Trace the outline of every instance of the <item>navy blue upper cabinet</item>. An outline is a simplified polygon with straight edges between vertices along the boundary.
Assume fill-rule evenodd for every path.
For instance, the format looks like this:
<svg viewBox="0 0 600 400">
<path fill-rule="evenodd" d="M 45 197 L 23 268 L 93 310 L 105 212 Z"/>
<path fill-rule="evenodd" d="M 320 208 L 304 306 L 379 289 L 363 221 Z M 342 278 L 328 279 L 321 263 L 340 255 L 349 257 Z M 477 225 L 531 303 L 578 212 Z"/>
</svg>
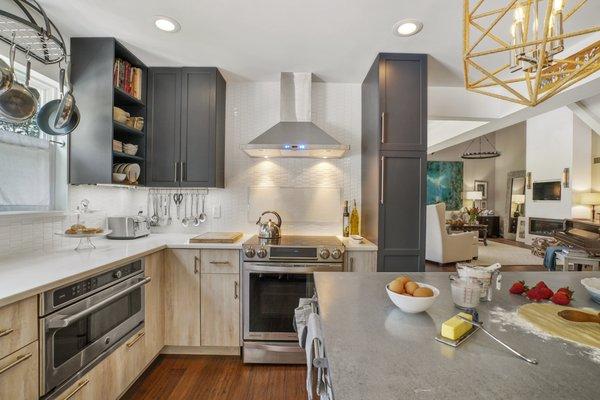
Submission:
<svg viewBox="0 0 600 400">
<path fill-rule="evenodd" d="M 226 84 L 224 79 L 217 68 L 207 67 L 179 68 L 164 68 L 149 68 L 148 99 L 149 105 L 148 116 L 148 147 L 147 176 L 148 186 L 162 187 L 167 186 L 200 187 L 224 187 L 225 96 Z"/>
</svg>

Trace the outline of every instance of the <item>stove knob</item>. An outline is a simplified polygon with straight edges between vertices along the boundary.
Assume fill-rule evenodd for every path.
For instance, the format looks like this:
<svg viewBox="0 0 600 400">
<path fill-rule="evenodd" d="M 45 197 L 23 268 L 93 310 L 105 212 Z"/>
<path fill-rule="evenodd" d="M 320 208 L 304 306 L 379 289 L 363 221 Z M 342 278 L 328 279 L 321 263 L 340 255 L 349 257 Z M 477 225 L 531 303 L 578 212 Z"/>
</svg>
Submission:
<svg viewBox="0 0 600 400">
<path fill-rule="evenodd" d="M 340 249 L 334 249 L 332 252 L 332 257 L 337 260 L 338 258 L 339 260 L 342 255 L 342 253 Z"/>
<path fill-rule="evenodd" d="M 327 249 L 322 249 L 319 254 L 321 258 L 325 259 L 329 258 L 330 254 L 330 251 Z"/>
<path fill-rule="evenodd" d="M 113 277 L 116 279 L 120 279 L 122 276 L 122 271 L 120 270 L 118 270 L 113 273 Z"/>
<path fill-rule="evenodd" d="M 265 258 L 267 255 L 267 250 L 264 248 L 259 248 L 261 249 L 257 250 L 257 254 L 259 258 Z"/>
<path fill-rule="evenodd" d="M 253 258 L 255 256 L 256 252 L 253 248 L 249 247 L 250 248 L 245 249 L 245 253 L 246 257 L 251 258 Z"/>
</svg>

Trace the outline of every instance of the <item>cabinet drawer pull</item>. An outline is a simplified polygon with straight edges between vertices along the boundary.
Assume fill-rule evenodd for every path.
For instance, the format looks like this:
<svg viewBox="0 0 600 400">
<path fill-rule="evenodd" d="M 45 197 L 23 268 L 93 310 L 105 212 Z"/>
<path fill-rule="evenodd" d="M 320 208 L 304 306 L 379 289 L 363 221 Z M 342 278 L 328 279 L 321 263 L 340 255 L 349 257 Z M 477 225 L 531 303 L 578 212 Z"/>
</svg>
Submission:
<svg viewBox="0 0 600 400">
<path fill-rule="evenodd" d="M 381 117 L 381 142 L 382 144 L 385 143 L 385 112 L 382 112 Z"/>
<path fill-rule="evenodd" d="M 239 297 L 239 284 L 236 280 L 234 283 L 234 299 L 238 299 Z"/>
<path fill-rule="evenodd" d="M 0 369 L 0 374 L 4 373 L 5 372 L 28 359 L 32 356 L 32 353 L 26 353 L 28 354 L 18 356 L 15 361 L 11 363 Z"/>
<path fill-rule="evenodd" d="M 228 261 L 210 261 L 210 264 L 217 265 L 228 265 L 231 263 Z"/>
<path fill-rule="evenodd" d="M 8 335 L 13 332 L 14 332 L 14 329 L 10 328 L 7 329 L 1 330 L 0 331 L 0 337 L 3 337 Z"/>
<path fill-rule="evenodd" d="M 200 257 L 196 256 L 194 258 L 194 274 L 198 274 L 199 270 L 199 266 L 198 268 L 199 262 L 199 258 Z"/>
<path fill-rule="evenodd" d="M 65 397 L 64 396 L 63 400 L 68 400 L 71 398 L 81 390 L 89 383 L 89 379 L 87 379 L 79 383 L 75 389 Z"/>
<path fill-rule="evenodd" d="M 380 204 L 383 205 L 384 203 L 384 199 L 385 191 L 384 193 L 385 173 L 385 156 L 381 156 L 381 180 L 380 185 L 381 183 L 380 194 Z"/>
<path fill-rule="evenodd" d="M 354 257 L 350 257 L 349 262 L 350 260 L 350 264 L 349 268 L 350 272 L 354 272 Z"/>
<path fill-rule="evenodd" d="M 143 331 L 139 333 L 133 339 L 126 344 L 127 347 L 130 348 L 137 342 L 145 335 L 145 332 Z"/>
</svg>

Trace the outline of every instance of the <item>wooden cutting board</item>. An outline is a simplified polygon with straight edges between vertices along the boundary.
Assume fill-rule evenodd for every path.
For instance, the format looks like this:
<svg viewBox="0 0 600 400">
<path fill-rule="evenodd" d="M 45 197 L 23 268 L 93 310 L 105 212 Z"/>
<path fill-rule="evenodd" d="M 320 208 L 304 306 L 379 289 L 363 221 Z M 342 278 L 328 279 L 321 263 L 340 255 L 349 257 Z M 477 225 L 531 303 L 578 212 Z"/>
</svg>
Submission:
<svg viewBox="0 0 600 400">
<path fill-rule="evenodd" d="M 225 244 L 230 243 L 234 243 L 240 239 L 244 234 L 240 232 L 208 232 L 201 235 L 191 238 L 189 242 L 192 243 L 221 243 Z"/>
</svg>

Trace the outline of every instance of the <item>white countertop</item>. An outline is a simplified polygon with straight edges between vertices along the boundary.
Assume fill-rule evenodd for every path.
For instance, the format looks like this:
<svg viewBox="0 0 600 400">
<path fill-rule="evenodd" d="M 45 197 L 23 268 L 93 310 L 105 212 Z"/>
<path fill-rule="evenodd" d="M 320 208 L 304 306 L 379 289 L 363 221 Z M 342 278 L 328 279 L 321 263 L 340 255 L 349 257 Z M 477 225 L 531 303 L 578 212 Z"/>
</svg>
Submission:
<svg viewBox="0 0 600 400">
<path fill-rule="evenodd" d="M 0 258 L 0 307 L 43 292 L 47 290 L 78 279 L 104 269 L 108 269 L 118 264 L 141 257 L 166 248 L 211 249 L 241 249 L 244 242 L 253 235 L 247 234 L 235 243 L 229 244 L 204 244 L 196 243 L 190 244 L 189 239 L 195 235 L 178 234 L 152 234 L 148 237 L 131 240 L 94 239 L 96 249 L 79 251 L 73 251 L 77 241 L 73 241 L 73 247 L 67 247 L 43 254 L 20 254 L 8 257 Z M 347 249 L 351 251 L 376 251 L 377 247 L 368 241 L 362 244 L 346 244 L 347 239 L 340 237 Z"/>
</svg>

